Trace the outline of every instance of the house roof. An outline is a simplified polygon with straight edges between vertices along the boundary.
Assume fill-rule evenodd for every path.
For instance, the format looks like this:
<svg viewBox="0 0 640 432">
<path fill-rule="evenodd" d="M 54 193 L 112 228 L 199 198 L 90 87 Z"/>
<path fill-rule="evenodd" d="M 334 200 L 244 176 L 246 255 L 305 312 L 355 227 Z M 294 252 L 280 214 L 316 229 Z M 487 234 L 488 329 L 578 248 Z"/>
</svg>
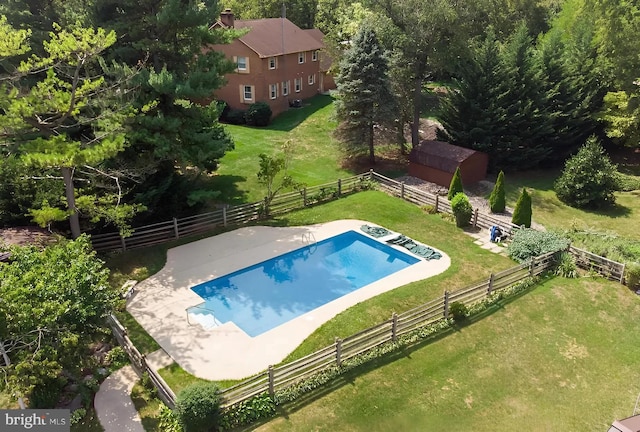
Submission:
<svg viewBox="0 0 640 432">
<path fill-rule="evenodd" d="M 312 28 L 314 29 L 310 29 L 302 30 L 322 44 L 324 48 L 324 38 L 325 36 L 320 29 Z M 320 71 L 327 71 L 331 68 L 332 64 L 332 58 L 327 55 L 324 51 L 320 57 Z"/>
<path fill-rule="evenodd" d="M 420 144 L 411 151 L 409 158 L 410 161 L 446 172 L 453 173 L 460 164 L 474 154 L 479 152 L 440 141 L 428 140 L 423 140 Z"/>
<path fill-rule="evenodd" d="M 317 50 L 323 48 L 322 39 L 318 40 L 315 33 L 301 29 L 286 18 L 265 18 L 267 19 L 245 20 L 235 20 L 234 27 L 239 29 L 248 28 L 252 29 L 238 40 L 258 54 L 259 57 L 263 58 L 306 51 Z M 318 29 L 318 33 L 322 34 Z"/>
</svg>

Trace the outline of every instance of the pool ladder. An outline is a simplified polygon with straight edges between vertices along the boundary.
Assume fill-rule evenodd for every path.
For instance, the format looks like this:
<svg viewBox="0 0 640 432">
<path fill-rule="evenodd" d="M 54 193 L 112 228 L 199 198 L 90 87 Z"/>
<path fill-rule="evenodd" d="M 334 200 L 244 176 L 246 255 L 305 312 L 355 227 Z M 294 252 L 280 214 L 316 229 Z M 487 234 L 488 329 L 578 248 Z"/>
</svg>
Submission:
<svg viewBox="0 0 640 432">
<path fill-rule="evenodd" d="M 309 253 L 314 253 L 317 247 L 317 242 L 313 233 L 309 231 L 302 233 L 302 243 L 309 246 Z"/>
</svg>

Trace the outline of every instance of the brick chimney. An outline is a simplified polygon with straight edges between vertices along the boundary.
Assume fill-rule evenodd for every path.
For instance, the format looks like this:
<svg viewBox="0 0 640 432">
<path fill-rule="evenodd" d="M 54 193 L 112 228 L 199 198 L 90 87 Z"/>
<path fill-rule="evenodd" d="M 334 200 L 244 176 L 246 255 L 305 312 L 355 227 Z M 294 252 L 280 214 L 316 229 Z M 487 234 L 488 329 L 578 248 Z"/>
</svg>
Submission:
<svg viewBox="0 0 640 432">
<path fill-rule="evenodd" d="M 220 20 L 223 25 L 228 28 L 234 28 L 234 15 L 231 10 L 232 9 L 226 8 L 220 15 Z"/>
</svg>

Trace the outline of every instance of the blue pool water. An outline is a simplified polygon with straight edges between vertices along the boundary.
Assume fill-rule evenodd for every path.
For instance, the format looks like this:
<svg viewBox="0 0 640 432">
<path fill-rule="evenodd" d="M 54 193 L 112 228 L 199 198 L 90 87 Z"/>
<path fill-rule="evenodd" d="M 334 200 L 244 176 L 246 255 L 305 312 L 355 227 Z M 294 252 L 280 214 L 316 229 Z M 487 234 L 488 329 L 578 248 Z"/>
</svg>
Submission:
<svg viewBox="0 0 640 432">
<path fill-rule="evenodd" d="M 189 312 L 193 314 L 211 315 L 209 319 L 218 323 L 232 321 L 249 335 L 253 337 L 338 298 L 420 261 L 416 258 L 401 252 L 355 231 L 349 231 L 344 233 L 190 288 L 204 300 L 203 304 L 190 308 Z"/>
</svg>

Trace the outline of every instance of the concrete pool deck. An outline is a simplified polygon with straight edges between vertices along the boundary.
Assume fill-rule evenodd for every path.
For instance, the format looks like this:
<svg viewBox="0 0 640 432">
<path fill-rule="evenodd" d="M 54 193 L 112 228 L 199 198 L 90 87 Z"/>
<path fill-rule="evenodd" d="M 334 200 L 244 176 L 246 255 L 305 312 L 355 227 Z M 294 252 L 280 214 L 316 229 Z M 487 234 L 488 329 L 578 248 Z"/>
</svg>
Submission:
<svg viewBox="0 0 640 432">
<path fill-rule="evenodd" d="M 362 220 L 341 220 L 312 226 L 294 227 L 246 227 L 170 249 L 167 253 L 167 262 L 161 271 L 137 285 L 134 293 L 128 300 L 127 309 L 145 329 L 180 366 L 193 375 L 210 380 L 241 379 L 262 371 L 270 365 L 279 363 L 318 327 L 349 307 L 382 293 L 414 281 L 425 279 L 445 271 L 450 265 L 450 258 L 440 250 L 442 257 L 438 260 L 424 260 L 337 299 L 253 338 L 248 336 L 231 321 L 208 330 L 187 317 L 187 308 L 203 303 L 203 299 L 192 291 L 191 287 L 299 248 L 350 230 L 359 231 L 362 224 L 376 225 Z M 399 246 L 389 245 L 410 255 L 407 250 Z"/>
</svg>

